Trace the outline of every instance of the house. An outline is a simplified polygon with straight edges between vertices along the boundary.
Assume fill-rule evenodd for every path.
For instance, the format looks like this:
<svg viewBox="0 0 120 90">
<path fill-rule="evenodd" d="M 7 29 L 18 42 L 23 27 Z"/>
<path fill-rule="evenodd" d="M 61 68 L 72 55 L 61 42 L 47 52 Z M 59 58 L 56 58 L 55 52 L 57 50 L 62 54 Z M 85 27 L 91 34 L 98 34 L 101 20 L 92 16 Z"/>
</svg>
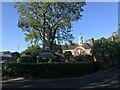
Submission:
<svg viewBox="0 0 120 90">
<path fill-rule="evenodd" d="M 7 51 L 5 52 L 0 52 L 0 63 L 9 62 L 10 61 L 12 57 L 11 52 Z"/>
<path fill-rule="evenodd" d="M 94 39 L 92 38 L 90 39 L 90 43 L 83 43 L 83 38 L 84 37 L 80 36 L 79 35 L 78 44 L 68 45 L 62 45 L 63 53 L 68 52 L 66 51 L 71 51 L 73 56 L 76 56 L 80 54 L 86 55 L 84 54 L 91 55 L 91 48 L 94 43 Z"/>
</svg>

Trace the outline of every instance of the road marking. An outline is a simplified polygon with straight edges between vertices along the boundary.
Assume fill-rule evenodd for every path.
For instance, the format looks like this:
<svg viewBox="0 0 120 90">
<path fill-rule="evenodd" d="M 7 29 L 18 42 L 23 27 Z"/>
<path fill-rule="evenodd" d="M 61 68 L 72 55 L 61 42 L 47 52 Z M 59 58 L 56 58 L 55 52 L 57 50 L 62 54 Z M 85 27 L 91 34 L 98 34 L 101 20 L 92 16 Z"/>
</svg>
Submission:
<svg viewBox="0 0 120 90">
<path fill-rule="evenodd" d="M 108 82 L 116 78 L 118 78 L 119 75 L 117 75 L 112 78 L 100 83 L 98 84 L 103 84 Z"/>
</svg>

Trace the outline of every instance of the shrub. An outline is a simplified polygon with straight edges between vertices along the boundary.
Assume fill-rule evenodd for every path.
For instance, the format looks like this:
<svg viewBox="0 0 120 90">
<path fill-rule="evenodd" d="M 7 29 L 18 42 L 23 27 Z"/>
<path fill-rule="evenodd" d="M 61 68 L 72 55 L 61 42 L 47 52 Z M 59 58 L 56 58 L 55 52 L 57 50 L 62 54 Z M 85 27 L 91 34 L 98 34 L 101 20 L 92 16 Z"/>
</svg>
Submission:
<svg viewBox="0 0 120 90">
<path fill-rule="evenodd" d="M 80 55 L 82 54 L 79 55 L 74 57 L 74 61 L 75 60 L 79 62 L 92 62 L 93 61 L 93 57 L 89 55 Z"/>
<path fill-rule="evenodd" d="M 91 63 L 46 63 L 42 64 L 44 63 L 40 64 L 27 64 L 23 63 L 25 64 L 19 63 L 5 63 L 2 65 L 3 69 L 2 72 L 3 76 L 9 76 L 16 77 L 16 76 L 18 77 L 19 76 L 27 78 L 33 77 L 34 78 L 49 78 L 64 77 L 72 77 L 79 76 L 93 72 L 93 64 Z"/>
<path fill-rule="evenodd" d="M 71 51 L 67 51 L 64 53 L 64 57 L 67 59 L 70 59 L 72 56 L 72 52 Z"/>
<path fill-rule="evenodd" d="M 18 63 L 22 63 L 22 59 L 20 58 L 19 58 L 15 61 Z"/>
<path fill-rule="evenodd" d="M 37 58 L 36 58 L 40 53 L 42 50 L 40 46 L 38 45 L 30 45 L 32 46 L 28 46 L 28 48 L 21 52 L 21 58 L 22 56 L 24 60 L 22 61 L 28 61 L 37 63 L 35 62 L 37 62 Z M 30 58 L 29 59 L 29 57 L 30 57 Z"/>
<path fill-rule="evenodd" d="M 25 55 L 27 56 L 23 56 L 17 59 L 17 63 L 36 63 L 37 61 L 38 60 L 34 60 L 31 56 Z"/>
</svg>

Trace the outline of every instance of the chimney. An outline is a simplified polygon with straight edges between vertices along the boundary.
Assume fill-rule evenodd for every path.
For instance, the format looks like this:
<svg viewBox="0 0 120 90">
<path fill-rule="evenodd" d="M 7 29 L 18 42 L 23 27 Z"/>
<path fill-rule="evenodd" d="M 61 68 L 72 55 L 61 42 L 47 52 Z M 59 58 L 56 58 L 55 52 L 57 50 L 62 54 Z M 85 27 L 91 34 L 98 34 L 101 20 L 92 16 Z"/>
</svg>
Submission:
<svg viewBox="0 0 120 90">
<path fill-rule="evenodd" d="M 111 37 L 111 41 L 114 42 L 115 42 L 115 38 L 113 34 Z"/>
<path fill-rule="evenodd" d="M 92 46 L 94 43 L 94 38 L 93 39 L 92 37 L 90 42 Z"/>
</svg>

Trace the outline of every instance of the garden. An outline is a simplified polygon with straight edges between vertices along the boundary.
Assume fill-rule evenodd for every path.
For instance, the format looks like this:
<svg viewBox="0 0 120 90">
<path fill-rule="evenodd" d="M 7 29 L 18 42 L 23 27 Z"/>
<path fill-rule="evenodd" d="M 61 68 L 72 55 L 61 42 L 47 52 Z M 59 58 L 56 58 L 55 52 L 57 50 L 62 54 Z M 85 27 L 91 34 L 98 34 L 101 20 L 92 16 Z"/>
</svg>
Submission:
<svg viewBox="0 0 120 90">
<path fill-rule="evenodd" d="M 19 55 L 17 53 L 16 58 L 16 62 L 7 63 L 3 63 L 2 66 L 2 74 L 3 76 L 12 77 L 16 77 L 33 78 L 61 78 L 74 77 L 78 77 L 92 73 L 93 73 L 101 69 L 102 70 L 104 70 L 114 66 L 117 65 L 120 59 L 120 46 L 119 42 L 113 42 L 109 41 L 109 39 L 102 38 L 97 40 L 96 40 L 93 46 L 91 51 L 92 53 L 92 55 L 83 55 L 81 54 L 77 56 L 73 57 L 71 53 L 72 52 L 68 52 L 64 53 L 64 58 L 68 60 L 67 62 L 61 62 L 58 60 L 57 60 L 54 62 L 41 62 L 37 63 L 36 60 L 37 60 L 36 57 L 41 50 L 42 49 L 38 47 L 40 46 L 35 47 L 33 46 L 29 47 Z M 94 60 L 95 58 L 96 60 L 96 61 Z M 15 61 L 15 58 L 14 59 Z"/>
</svg>

